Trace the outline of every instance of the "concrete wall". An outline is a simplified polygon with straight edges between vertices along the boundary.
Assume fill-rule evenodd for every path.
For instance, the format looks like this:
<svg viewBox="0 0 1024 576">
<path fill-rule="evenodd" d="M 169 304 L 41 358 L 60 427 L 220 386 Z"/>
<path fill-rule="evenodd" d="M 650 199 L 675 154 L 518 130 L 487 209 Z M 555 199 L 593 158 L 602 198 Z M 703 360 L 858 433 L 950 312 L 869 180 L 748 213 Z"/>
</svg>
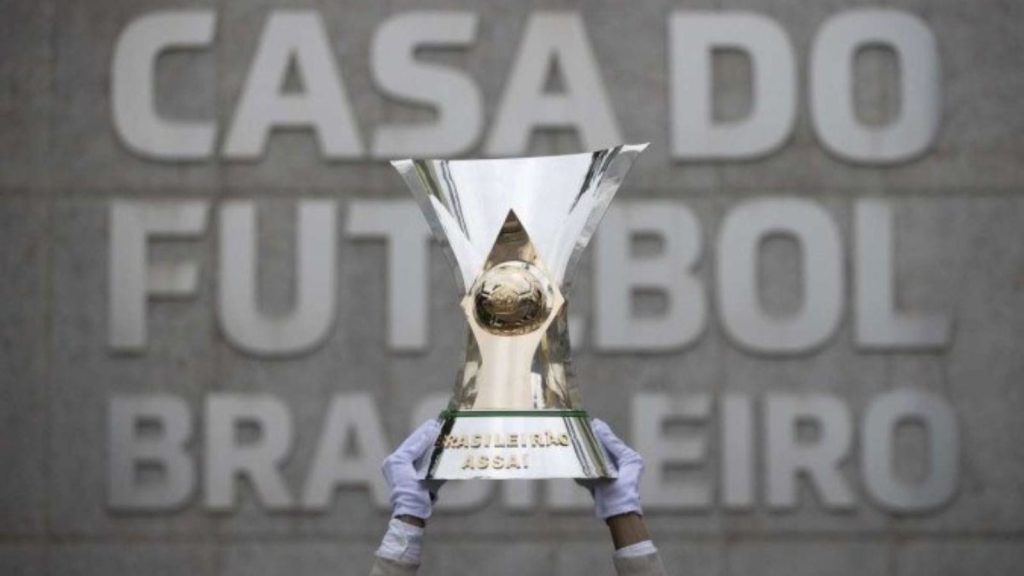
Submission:
<svg viewBox="0 0 1024 576">
<path fill-rule="evenodd" d="M 651 510 L 648 522 L 672 574 L 1014 574 L 1024 559 L 1024 392 L 1024 163 L 1024 58 L 1020 38 L 1024 7 L 998 0 L 792 1 L 715 0 L 674 2 L 304 2 L 228 0 L 207 3 L 219 13 L 216 44 L 210 50 L 166 57 L 157 80 L 158 107 L 168 116 L 229 122 L 266 16 L 273 8 L 306 7 L 322 13 L 363 135 L 382 122 L 430 117 L 373 91 L 367 51 L 375 25 L 394 12 L 423 8 L 470 9 L 482 15 L 476 47 L 439 57 L 464 69 L 481 85 L 489 127 L 528 12 L 561 8 L 581 13 L 625 140 L 651 141 L 616 202 L 663 199 L 685 203 L 700 219 L 706 249 L 697 271 L 710 296 L 708 329 L 692 348 L 670 353 L 607 354 L 582 341 L 576 364 L 587 408 L 630 436 L 629 400 L 636 394 L 832 393 L 849 405 L 857 420 L 873 394 L 910 386 L 935 392 L 954 406 L 961 436 L 958 491 L 947 507 L 917 515 L 888 514 L 866 496 L 855 454 L 842 467 L 857 495 L 850 511 L 827 511 L 805 487 L 796 510 L 727 510 L 717 504 L 690 511 Z M 175 5 L 165 0 L 69 2 L 55 0 L 8 0 L 0 20 L 0 487 L 0 574 L 365 574 L 387 518 L 361 488 L 341 489 L 326 512 L 268 512 L 245 486 L 235 510 L 215 514 L 204 508 L 200 491 L 175 511 L 124 513 L 109 508 L 107 414 L 110 397 L 165 392 L 187 399 L 197 423 L 193 455 L 202 451 L 202 402 L 211 392 L 269 393 L 286 403 L 294 419 L 296 440 L 283 475 L 297 492 L 306 476 L 330 394 L 363 391 L 375 398 L 390 447 L 409 431 L 412 408 L 426 394 L 448 392 L 465 336 L 449 271 L 437 248 L 431 258 L 430 346 L 422 353 L 394 353 L 385 344 L 385 249 L 382 242 L 340 240 L 338 317 L 326 342 L 308 354 L 277 360 L 249 356 L 226 343 L 216 318 L 216 226 L 197 241 L 153 248 L 159 257 L 198 260 L 202 271 L 197 297 L 148 306 L 149 344 L 141 355 L 114 354 L 108 347 L 108 214 L 113 199 L 203 199 L 256 198 L 262 210 L 260 287 L 268 309 L 286 309 L 291 295 L 293 209 L 296 197 L 339 199 L 343 216 L 351 199 L 407 198 L 397 174 L 383 161 L 325 161 L 308 132 L 277 133 L 259 161 L 162 162 L 144 159 L 123 147 L 112 126 L 109 87 L 113 45 L 124 26 L 139 14 Z M 820 349 L 788 359 L 747 353 L 726 338 L 714 306 L 714 241 L 723 216 L 743 201 L 766 196 L 800 197 L 822 203 L 841 229 L 849 269 L 852 207 L 858 198 L 883 198 L 895 208 L 898 301 L 950 314 L 956 329 L 951 344 L 934 352 L 867 352 L 854 345 L 851 299 L 837 333 Z M 938 39 L 943 77 L 941 131 L 930 151 L 914 161 L 887 167 L 857 166 L 828 155 L 811 127 L 805 85 L 811 38 L 825 19 L 848 8 L 880 4 L 921 16 Z M 687 164 L 670 158 L 666 17 L 672 9 L 749 10 L 771 16 L 786 30 L 796 50 L 801 85 L 796 132 L 781 149 L 755 161 Z M 515 510 L 497 489 L 482 507 L 438 515 L 429 526 L 424 574 L 611 574 L 609 537 L 587 511 Z M 893 62 L 872 52 L 860 70 L 858 100 L 864 116 L 884 119 L 894 114 Z M 783 308 L 794 305 L 794 256 L 785 247 L 767 247 L 764 259 L 765 300 Z M 716 60 L 723 114 L 743 115 L 750 91 L 743 60 L 727 55 Z M 539 134 L 525 153 L 578 152 L 572 132 Z M 589 259 L 572 294 L 573 306 L 592 319 Z M 707 466 L 694 473 L 715 485 L 718 476 L 717 435 L 711 432 Z"/>
</svg>

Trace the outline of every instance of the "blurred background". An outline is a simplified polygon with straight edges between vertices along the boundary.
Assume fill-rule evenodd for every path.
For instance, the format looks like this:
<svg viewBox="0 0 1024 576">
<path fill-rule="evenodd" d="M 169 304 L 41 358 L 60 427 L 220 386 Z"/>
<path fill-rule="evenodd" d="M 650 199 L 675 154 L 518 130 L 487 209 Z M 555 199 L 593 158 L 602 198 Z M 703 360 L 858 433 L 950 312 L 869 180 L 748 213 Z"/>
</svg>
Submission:
<svg viewBox="0 0 1024 576">
<path fill-rule="evenodd" d="M 466 334 L 452 272 L 388 159 L 562 154 L 648 141 L 585 258 L 569 296 L 576 374 L 589 412 L 607 421 L 647 457 L 644 495 L 648 524 L 671 574 L 772 575 L 1018 574 L 1024 558 L 1024 163 L 1023 6 L 998 0 L 527 2 L 118 1 L 3 0 L 0 37 L 0 574 L 314 575 L 367 573 L 389 514 L 378 462 L 418 423 L 443 406 L 461 363 Z M 589 495 L 567 482 L 509 483 L 449 483 L 427 531 L 423 574 L 612 574 L 610 538 L 590 510 Z"/>
</svg>

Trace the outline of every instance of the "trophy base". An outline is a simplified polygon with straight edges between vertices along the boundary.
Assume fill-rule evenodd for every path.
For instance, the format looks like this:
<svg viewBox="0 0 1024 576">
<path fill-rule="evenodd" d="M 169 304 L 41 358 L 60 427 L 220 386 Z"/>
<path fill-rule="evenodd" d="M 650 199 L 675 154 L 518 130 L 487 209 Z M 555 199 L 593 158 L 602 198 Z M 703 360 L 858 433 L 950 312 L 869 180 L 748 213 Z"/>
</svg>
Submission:
<svg viewBox="0 0 1024 576">
<path fill-rule="evenodd" d="M 439 480 L 488 479 L 529 479 L 562 478 L 585 479 L 616 478 L 617 472 L 592 430 L 587 412 L 580 410 L 541 410 L 519 411 L 493 410 L 463 410 L 442 412 L 442 431 L 431 454 L 420 463 L 419 474 L 421 478 Z"/>
</svg>

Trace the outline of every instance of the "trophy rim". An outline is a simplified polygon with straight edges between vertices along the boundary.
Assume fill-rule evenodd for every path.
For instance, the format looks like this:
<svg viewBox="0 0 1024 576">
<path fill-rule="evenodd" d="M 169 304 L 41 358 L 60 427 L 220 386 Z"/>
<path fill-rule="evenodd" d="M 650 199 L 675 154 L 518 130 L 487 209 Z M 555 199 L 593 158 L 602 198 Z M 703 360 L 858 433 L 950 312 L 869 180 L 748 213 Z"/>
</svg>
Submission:
<svg viewBox="0 0 1024 576">
<path fill-rule="evenodd" d="M 557 240 L 550 237 L 539 242 L 537 228 L 524 222 L 527 231 L 539 249 L 554 283 L 564 290 L 569 289 L 578 262 L 611 200 L 622 184 L 634 161 L 650 144 L 646 142 L 637 144 L 623 144 L 591 151 L 562 154 L 504 157 L 444 158 L 405 158 L 390 161 L 413 195 L 434 237 L 439 243 L 452 268 L 459 293 L 466 294 L 474 283 L 498 232 L 486 229 L 499 220 L 488 218 L 488 224 L 469 233 L 467 213 L 459 197 L 466 194 L 463 182 L 451 177 L 451 170 L 458 166 L 514 165 L 554 159 L 590 158 L 590 171 L 581 177 L 584 183 L 592 179 L 587 197 L 591 203 L 576 221 L 576 233 Z M 500 201 L 503 206 L 493 213 L 503 219 L 510 209 L 521 219 L 534 212 L 506 198 Z M 567 218 L 558 226 L 547 225 L 540 228 L 548 231 L 544 236 L 559 236 L 572 218 Z M 566 197 L 568 211 L 574 211 L 583 194 Z M 550 191 L 533 187 L 532 196 L 539 198 Z"/>
<path fill-rule="evenodd" d="M 390 160 L 389 163 L 396 168 L 407 163 L 426 161 L 444 161 L 453 163 L 462 162 L 495 161 L 509 161 L 589 155 L 603 152 L 617 148 L 636 150 L 638 154 L 651 145 L 649 141 L 591 149 L 577 152 L 568 152 L 552 154 L 544 154 L 521 156 L 510 155 L 506 156 L 484 156 L 444 158 L 412 157 Z"/>
</svg>

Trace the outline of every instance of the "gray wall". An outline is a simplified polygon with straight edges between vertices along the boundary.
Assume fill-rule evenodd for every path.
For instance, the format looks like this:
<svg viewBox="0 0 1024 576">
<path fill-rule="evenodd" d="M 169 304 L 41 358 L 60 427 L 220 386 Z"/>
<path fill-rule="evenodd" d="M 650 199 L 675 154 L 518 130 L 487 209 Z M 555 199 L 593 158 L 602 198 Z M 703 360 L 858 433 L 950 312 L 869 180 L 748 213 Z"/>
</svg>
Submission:
<svg viewBox="0 0 1024 576">
<path fill-rule="evenodd" d="M 648 522 L 672 574 L 1012 574 L 1024 559 L 1023 359 L 1024 339 L 1024 147 L 1022 7 L 1003 1 L 895 0 L 881 3 L 920 15 L 938 39 L 943 74 L 941 131 L 932 149 L 912 162 L 886 167 L 856 166 L 829 156 L 813 134 L 804 87 L 812 35 L 829 15 L 872 2 L 711 0 L 702 2 L 589 3 L 427 2 L 428 7 L 473 9 L 483 15 L 475 48 L 442 58 L 467 70 L 482 88 L 489 127 L 528 11 L 565 8 L 581 12 L 625 140 L 653 142 L 634 168 L 618 201 L 664 198 L 687 204 L 700 218 L 706 249 L 698 270 L 713 303 L 714 238 L 723 215 L 745 199 L 789 195 L 820 202 L 839 224 L 848 253 L 853 202 L 862 197 L 891 200 L 898 221 L 895 263 L 900 301 L 950 314 L 956 326 L 952 344 L 934 353 L 864 352 L 854 344 L 850 298 L 838 332 L 820 349 L 790 359 L 745 353 L 726 338 L 712 304 L 707 332 L 685 352 L 607 355 L 584 344 L 576 360 L 586 406 L 629 436 L 628 401 L 634 393 L 832 393 L 849 405 L 857 420 L 872 395 L 905 385 L 931 390 L 954 406 L 961 434 L 959 489 L 949 506 L 920 515 L 888 514 L 866 497 L 856 456 L 842 467 L 857 495 L 852 511 L 828 511 L 804 488 L 797 509 L 728 511 L 717 504 L 691 511 L 651 511 Z M 209 199 L 257 198 L 264 210 L 260 282 L 267 307 L 286 309 L 290 296 L 292 209 L 296 197 L 353 198 L 407 198 L 397 174 L 383 161 L 325 161 L 308 132 L 277 133 L 259 161 L 159 162 L 138 157 L 120 144 L 110 116 L 110 65 L 116 36 L 135 15 L 174 5 L 161 0 L 76 2 L 7 0 L 0 23 L 0 412 L 0 574 L 365 574 L 387 517 L 360 489 L 341 489 L 326 512 L 269 512 L 243 487 L 236 511 L 215 514 L 205 509 L 200 492 L 175 511 L 126 513 L 107 507 L 107 407 L 111 396 L 166 392 L 187 399 L 197 422 L 193 455 L 200 451 L 202 402 L 211 392 L 270 393 L 287 403 L 295 422 L 296 442 L 283 474 L 296 491 L 305 478 L 330 394 L 361 391 L 374 395 L 391 446 L 408 432 L 411 409 L 423 395 L 448 391 L 465 336 L 447 266 L 435 248 L 431 265 L 431 346 L 422 353 L 396 353 L 385 345 L 385 252 L 382 242 L 340 240 L 338 317 L 326 342 L 308 354 L 278 361 L 250 356 L 227 344 L 216 319 L 216 227 L 197 241 L 153 248 L 159 257 L 196 259 L 203 270 L 197 298 L 148 306 L 149 344 L 142 355 L 112 354 L 107 343 L 108 214 L 112 199 Z M 794 43 L 801 81 L 796 131 L 784 147 L 758 160 L 688 164 L 669 158 L 666 17 L 671 9 L 749 9 L 777 19 Z M 267 12 L 293 3 L 322 13 L 363 134 L 385 121 L 427 117 L 372 90 L 367 52 L 375 25 L 393 12 L 424 7 L 422 2 L 339 3 L 226 1 L 214 3 L 219 15 L 216 47 L 184 57 L 168 56 L 157 81 L 158 105 L 168 116 L 229 121 Z M 439 514 L 429 527 L 424 574 L 611 574 L 609 537 L 587 511 L 511 510 L 498 490 L 485 506 L 467 512 Z M 870 54 L 858 100 L 869 118 L 893 114 L 892 61 Z M 763 273 L 769 302 L 791 307 L 795 258 L 784 246 L 766 250 Z M 742 61 L 727 56 L 717 61 L 724 111 L 741 115 L 749 91 Z M 580 147 L 571 132 L 535 136 L 527 153 L 574 152 Z M 575 307 L 590 317 L 589 261 L 571 297 Z M 709 460 L 697 477 L 718 478 L 715 424 L 711 424 Z"/>
</svg>

